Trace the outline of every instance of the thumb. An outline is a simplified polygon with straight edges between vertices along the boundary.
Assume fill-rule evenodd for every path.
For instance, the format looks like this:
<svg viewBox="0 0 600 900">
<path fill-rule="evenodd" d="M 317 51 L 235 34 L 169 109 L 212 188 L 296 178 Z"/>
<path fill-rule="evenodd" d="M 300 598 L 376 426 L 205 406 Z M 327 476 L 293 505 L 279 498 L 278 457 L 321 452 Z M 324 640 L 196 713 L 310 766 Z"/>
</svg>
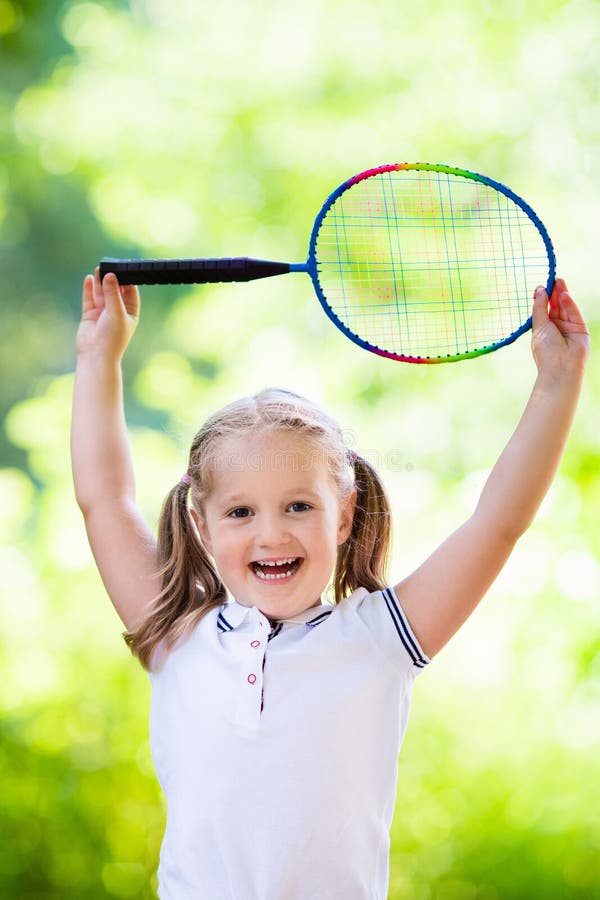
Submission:
<svg viewBox="0 0 600 900">
<path fill-rule="evenodd" d="M 107 273 L 103 279 L 102 286 L 105 299 L 106 310 L 113 315 L 123 315 L 124 307 L 121 296 L 117 277 L 112 273 Z"/>
<path fill-rule="evenodd" d="M 538 285 L 535 290 L 532 314 L 532 326 L 533 330 L 538 330 L 544 327 L 549 320 L 548 309 L 548 296 L 546 290 L 542 285 Z"/>
</svg>

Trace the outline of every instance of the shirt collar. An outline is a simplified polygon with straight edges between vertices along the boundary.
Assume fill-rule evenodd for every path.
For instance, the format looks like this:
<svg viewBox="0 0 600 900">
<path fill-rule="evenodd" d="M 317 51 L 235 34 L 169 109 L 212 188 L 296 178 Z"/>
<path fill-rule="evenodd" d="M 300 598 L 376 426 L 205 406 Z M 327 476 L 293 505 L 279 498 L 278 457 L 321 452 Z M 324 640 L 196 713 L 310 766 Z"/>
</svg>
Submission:
<svg viewBox="0 0 600 900">
<path fill-rule="evenodd" d="M 275 620 L 276 624 L 308 624 L 320 622 L 328 614 L 333 610 L 332 604 L 321 603 L 296 614 L 292 617 Z M 233 628 L 237 628 L 253 610 L 257 613 L 260 613 L 257 607 L 248 607 L 240 604 L 233 599 L 221 607 L 221 613 L 225 618 L 227 623 Z"/>
</svg>

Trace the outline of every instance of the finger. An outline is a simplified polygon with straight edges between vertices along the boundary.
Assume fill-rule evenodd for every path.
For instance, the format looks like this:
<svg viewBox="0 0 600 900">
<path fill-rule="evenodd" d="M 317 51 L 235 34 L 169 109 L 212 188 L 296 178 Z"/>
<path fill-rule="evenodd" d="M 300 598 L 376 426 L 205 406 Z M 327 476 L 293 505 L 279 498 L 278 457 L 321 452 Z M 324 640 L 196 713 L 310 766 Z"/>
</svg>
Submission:
<svg viewBox="0 0 600 900">
<path fill-rule="evenodd" d="M 559 294 L 569 290 L 567 286 L 566 281 L 562 278 L 556 278 L 554 286 Z"/>
<path fill-rule="evenodd" d="M 554 283 L 552 289 L 549 299 L 549 317 L 554 320 L 560 316 L 559 298 L 561 293 L 567 290 L 566 283 L 563 278 L 557 278 Z"/>
<path fill-rule="evenodd" d="M 82 289 L 82 313 L 84 314 L 91 311 L 95 308 L 94 299 L 94 279 L 92 275 L 89 274 L 85 276 Z"/>
<path fill-rule="evenodd" d="M 94 289 L 95 305 L 100 308 L 104 307 L 105 303 L 102 285 L 100 277 L 100 268 L 96 267 L 94 274 Z"/>
<path fill-rule="evenodd" d="M 534 330 L 544 327 L 548 320 L 548 296 L 545 289 L 542 285 L 538 285 L 535 290 L 532 314 L 532 326 Z"/>
<path fill-rule="evenodd" d="M 121 296 L 128 314 L 135 317 L 139 316 L 140 304 L 140 296 L 138 288 L 134 285 L 128 285 L 121 287 Z"/>
<path fill-rule="evenodd" d="M 577 304 L 568 291 L 565 291 L 560 294 L 559 299 L 560 314 L 562 319 L 577 325 L 584 325 L 585 322 Z"/>
</svg>

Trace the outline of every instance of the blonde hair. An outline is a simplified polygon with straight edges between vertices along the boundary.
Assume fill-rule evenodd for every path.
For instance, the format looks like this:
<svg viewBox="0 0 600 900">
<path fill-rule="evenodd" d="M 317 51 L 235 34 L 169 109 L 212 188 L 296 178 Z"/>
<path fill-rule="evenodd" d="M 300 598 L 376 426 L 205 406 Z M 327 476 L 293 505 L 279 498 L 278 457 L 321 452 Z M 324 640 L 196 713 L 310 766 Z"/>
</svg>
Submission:
<svg viewBox="0 0 600 900">
<path fill-rule="evenodd" d="M 190 449 L 188 471 L 190 487 L 182 480 L 167 495 L 160 514 L 157 559 L 162 589 L 151 603 L 147 615 L 135 631 L 124 633 L 124 639 L 145 669 L 150 670 L 159 644 L 167 651 L 208 612 L 227 601 L 227 592 L 204 546 L 193 522 L 188 505 L 188 488 L 194 509 L 200 513 L 212 487 L 210 473 L 227 439 L 275 433 L 306 439 L 327 464 L 342 505 L 356 488 L 357 494 L 350 535 L 338 549 L 333 576 L 335 604 L 360 586 L 371 592 L 384 588 L 391 541 L 391 517 L 388 499 L 378 474 L 368 461 L 357 455 L 352 466 L 340 426 L 316 404 L 292 392 L 278 388 L 269 388 L 231 403 L 210 416 L 195 436 Z"/>
</svg>

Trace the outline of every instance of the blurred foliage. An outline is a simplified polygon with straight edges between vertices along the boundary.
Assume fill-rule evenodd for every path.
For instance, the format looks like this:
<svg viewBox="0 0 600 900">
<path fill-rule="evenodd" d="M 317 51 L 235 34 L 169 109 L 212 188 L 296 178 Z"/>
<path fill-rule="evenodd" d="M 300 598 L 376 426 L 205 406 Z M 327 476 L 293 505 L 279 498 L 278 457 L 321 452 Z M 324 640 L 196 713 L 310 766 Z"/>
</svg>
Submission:
<svg viewBox="0 0 600 900">
<path fill-rule="evenodd" d="M 593 0 L 514 0 L 401 5 L 385 0 L 312 0 L 296 5 L 270 0 L 226 0 L 209 6 L 188 0 L 135 0 L 110 3 L 0 0 L 0 272 L 3 291 L 0 366 L 0 506 L 1 796 L 0 893 L 6 898 L 151 898 L 165 812 L 147 748 L 148 680 L 119 637 L 122 629 L 95 571 L 71 485 L 68 440 L 75 335 L 82 278 L 103 255 L 253 255 L 302 261 L 313 219 L 326 195 L 348 176 L 379 163 L 421 159 L 473 168 L 507 183 L 535 207 L 552 235 L 560 267 L 599 338 L 594 233 L 598 204 L 600 6 Z M 412 719 L 403 750 L 392 842 L 390 898 L 400 900 L 600 897 L 600 832 L 598 554 L 600 370 L 593 359 L 569 447 L 549 497 L 482 607 L 415 686 Z M 398 365 L 364 354 L 329 326 L 304 275 L 246 286 L 146 288 L 141 324 L 125 361 L 126 402 L 142 508 L 154 524 L 162 498 L 180 473 L 192 432 L 217 405 L 270 384 L 283 384 L 321 402 L 339 418 L 349 442 L 379 465 L 396 508 L 394 580 L 410 569 L 471 511 L 483 478 L 515 426 L 535 375 L 526 337 L 496 355 L 433 369 Z"/>
</svg>

